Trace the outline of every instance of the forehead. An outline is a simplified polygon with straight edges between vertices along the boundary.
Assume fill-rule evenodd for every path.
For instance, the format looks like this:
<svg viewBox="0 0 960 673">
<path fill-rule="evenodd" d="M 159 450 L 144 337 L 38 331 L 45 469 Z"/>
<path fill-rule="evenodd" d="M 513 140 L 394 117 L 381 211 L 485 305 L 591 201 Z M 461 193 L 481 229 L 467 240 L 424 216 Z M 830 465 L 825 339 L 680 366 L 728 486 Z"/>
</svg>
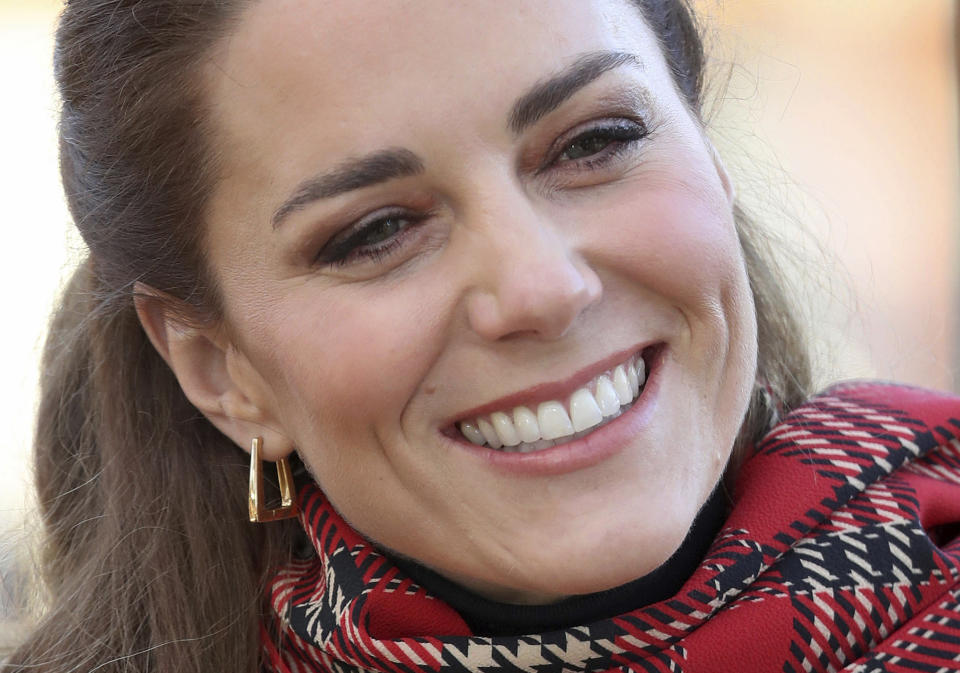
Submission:
<svg viewBox="0 0 960 673">
<path fill-rule="evenodd" d="M 415 119 L 427 114 L 466 112 L 479 102 L 491 107 L 507 102 L 525 87 L 588 51 L 620 50 L 639 54 L 645 64 L 659 59 L 656 41 L 639 18 L 639 12 L 629 0 L 468 0 L 379 0 L 370 3 L 353 0 L 271 0 L 252 4 L 230 36 L 216 49 L 210 70 L 216 112 L 235 129 L 262 125 L 282 107 L 286 118 L 301 112 L 315 119 L 320 115 L 332 133 L 339 127 L 357 128 L 357 122 L 379 119 L 381 123 L 407 115 Z"/>
<path fill-rule="evenodd" d="M 635 53 L 642 67 L 631 69 L 653 96 L 680 105 L 656 40 L 631 0 L 375 0 L 269 0 L 252 3 L 231 33 L 215 47 L 207 71 L 216 147 L 224 170 L 210 207 L 211 222 L 228 221 L 233 232 L 240 223 L 259 234 L 278 204 L 308 175 L 331 167 L 345 159 L 390 147 L 405 147 L 426 158 L 427 168 L 456 165 L 472 143 L 508 147 L 514 142 L 505 119 L 518 97 L 586 54 L 604 51 Z"/>
<path fill-rule="evenodd" d="M 439 56 L 461 53 L 489 54 L 487 60 L 475 64 L 478 70 L 497 72 L 497 62 L 552 56 L 581 39 L 617 45 L 637 37 L 633 21 L 640 15 L 632 0 L 458 0 L 378 0 L 369 3 L 352 0 L 271 0 L 251 3 L 221 54 L 230 59 L 235 70 L 229 75 L 252 74 L 258 70 L 274 79 L 275 86 L 290 85 L 288 64 L 306 58 L 300 65 L 329 68 L 330 83 L 343 84 L 362 71 L 365 77 L 407 77 L 424 73 L 423 65 L 430 65 L 429 71 L 444 72 Z"/>
</svg>

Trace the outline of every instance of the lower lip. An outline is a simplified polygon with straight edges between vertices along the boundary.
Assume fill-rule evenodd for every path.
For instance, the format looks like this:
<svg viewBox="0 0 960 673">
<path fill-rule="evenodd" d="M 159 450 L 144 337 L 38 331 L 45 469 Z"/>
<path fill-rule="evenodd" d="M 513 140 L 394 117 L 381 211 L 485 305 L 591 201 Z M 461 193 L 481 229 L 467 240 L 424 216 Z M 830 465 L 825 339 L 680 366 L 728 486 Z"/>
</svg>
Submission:
<svg viewBox="0 0 960 673">
<path fill-rule="evenodd" d="M 528 453 L 505 452 L 475 445 L 449 437 L 443 437 L 495 470 L 513 475 L 536 476 L 550 476 L 573 472 L 594 466 L 614 456 L 630 444 L 637 434 L 643 432 L 648 425 L 656 407 L 662 371 L 667 359 L 664 347 L 657 355 L 640 395 L 628 410 L 609 423 L 587 435 L 556 446 Z"/>
</svg>

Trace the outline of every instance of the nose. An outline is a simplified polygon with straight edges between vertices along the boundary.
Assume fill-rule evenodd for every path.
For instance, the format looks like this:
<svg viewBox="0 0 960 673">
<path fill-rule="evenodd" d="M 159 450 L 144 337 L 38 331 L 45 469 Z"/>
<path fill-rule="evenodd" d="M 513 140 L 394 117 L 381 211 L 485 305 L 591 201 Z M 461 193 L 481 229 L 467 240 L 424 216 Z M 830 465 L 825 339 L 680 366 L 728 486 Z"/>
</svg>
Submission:
<svg viewBox="0 0 960 673">
<path fill-rule="evenodd" d="M 477 279 L 466 300 L 469 324 L 473 331 L 485 339 L 496 340 L 522 335 L 527 335 L 546 340 L 555 340 L 564 336 L 588 306 L 598 301 L 602 294 L 602 284 L 599 277 L 560 228 L 533 213 L 528 203 L 509 215 L 498 217 L 488 210 L 486 214 L 493 220 L 480 227 L 475 238 L 474 260 Z"/>
</svg>

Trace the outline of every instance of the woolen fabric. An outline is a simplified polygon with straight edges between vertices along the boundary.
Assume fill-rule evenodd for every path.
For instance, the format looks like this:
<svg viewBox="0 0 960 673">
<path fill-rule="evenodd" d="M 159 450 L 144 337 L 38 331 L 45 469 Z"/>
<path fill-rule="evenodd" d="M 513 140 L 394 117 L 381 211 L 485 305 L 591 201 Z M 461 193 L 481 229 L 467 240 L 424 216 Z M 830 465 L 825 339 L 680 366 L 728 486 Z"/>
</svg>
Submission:
<svg viewBox="0 0 960 673">
<path fill-rule="evenodd" d="M 731 513 L 701 562 L 675 595 L 616 616 L 539 633 L 490 636 L 474 636 L 465 620 L 451 607 L 414 582 L 373 545 L 348 526 L 313 483 L 300 488 L 301 520 L 317 555 L 279 569 L 268 588 L 270 615 L 262 630 L 265 670 L 287 673 L 370 670 L 391 673 L 622 671 L 772 672 L 837 671 L 848 673 L 960 672 L 960 397 L 890 384 L 859 382 L 839 385 L 795 410 L 759 443 L 737 474 Z"/>
</svg>

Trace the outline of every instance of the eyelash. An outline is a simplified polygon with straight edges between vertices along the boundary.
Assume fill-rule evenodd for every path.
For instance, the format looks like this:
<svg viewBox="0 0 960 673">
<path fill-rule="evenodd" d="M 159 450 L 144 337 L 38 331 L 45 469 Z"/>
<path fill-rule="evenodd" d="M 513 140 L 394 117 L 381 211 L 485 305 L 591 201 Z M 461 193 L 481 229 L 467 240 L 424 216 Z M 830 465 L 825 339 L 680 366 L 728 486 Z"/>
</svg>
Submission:
<svg viewBox="0 0 960 673">
<path fill-rule="evenodd" d="M 341 267 L 357 261 L 356 256 L 369 259 L 376 263 L 381 261 L 401 247 L 405 238 L 417 224 L 431 217 L 432 213 L 413 214 L 406 210 L 398 208 L 384 210 L 362 220 L 340 241 L 335 240 L 325 245 L 317 257 L 317 263 L 337 267 Z M 371 244 L 363 245 L 362 240 L 376 233 L 376 228 L 391 223 L 401 223 L 402 227 L 397 232 Z"/>
<path fill-rule="evenodd" d="M 376 213 L 360 221 L 340 242 L 335 239 L 323 247 L 315 260 L 317 264 L 335 267 L 342 267 L 368 259 L 375 264 L 387 258 L 402 247 L 404 241 L 417 225 L 431 217 L 432 213 L 413 213 L 400 207 Z M 536 172 L 542 174 L 554 167 L 561 171 L 598 170 L 608 165 L 648 136 L 649 132 L 645 124 L 636 120 L 624 118 L 603 120 L 584 130 L 575 130 L 569 140 L 563 139 L 558 143 L 559 149 L 549 153 L 549 158 Z M 562 159 L 576 144 L 598 139 L 605 143 L 600 149 L 577 158 Z M 397 232 L 369 245 L 362 245 L 361 241 L 371 235 L 378 227 L 397 221 L 403 226 Z"/>
<path fill-rule="evenodd" d="M 576 164 L 573 169 L 584 168 L 594 170 L 604 167 L 649 135 L 649 131 L 644 123 L 633 119 L 619 118 L 603 120 L 584 130 L 575 130 L 569 139 L 563 139 L 558 143 L 560 150 L 550 154 L 550 158 L 537 173 L 547 170 L 561 159 L 562 155 L 567 152 L 577 143 L 595 139 L 606 141 L 605 145 L 595 152 L 578 159 L 569 159 L 565 161 Z"/>
</svg>

